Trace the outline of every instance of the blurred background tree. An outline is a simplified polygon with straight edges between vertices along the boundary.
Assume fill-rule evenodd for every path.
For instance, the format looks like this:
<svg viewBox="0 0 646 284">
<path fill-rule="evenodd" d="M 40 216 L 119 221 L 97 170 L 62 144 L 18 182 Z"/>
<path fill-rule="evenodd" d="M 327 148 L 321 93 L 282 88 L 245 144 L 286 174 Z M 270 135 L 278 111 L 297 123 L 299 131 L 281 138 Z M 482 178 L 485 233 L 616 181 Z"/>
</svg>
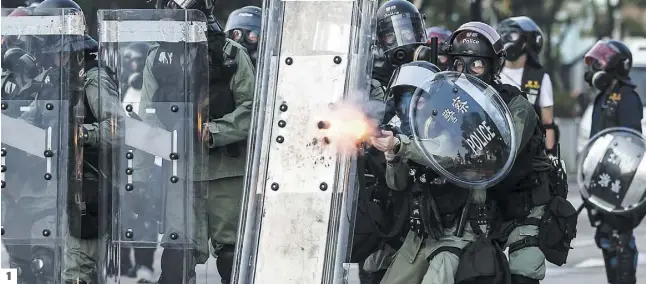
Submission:
<svg viewBox="0 0 646 284">
<path fill-rule="evenodd" d="M 417 6 L 425 16 L 427 26 L 444 26 L 452 30 L 456 29 L 462 24 L 476 18 L 495 27 L 497 23 L 508 17 L 524 15 L 533 19 L 541 28 L 545 35 L 545 43 L 542 54 L 542 61 L 553 82 L 557 115 L 569 116 L 569 112 L 561 112 L 562 108 L 572 104 L 573 97 L 569 94 L 578 89 L 585 88 L 581 74 L 574 70 L 581 69 L 580 63 L 583 55 L 596 39 L 609 38 L 642 37 L 646 36 L 646 0 L 471 0 L 467 1 L 445 0 L 408 0 Z M 97 29 L 96 12 L 100 9 L 153 9 L 156 0 L 76 0 L 85 12 L 89 33 L 96 37 Z M 216 5 L 215 14 L 221 25 L 225 26 L 228 15 L 234 10 L 249 5 L 262 6 L 262 0 L 219 0 Z M 42 2 L 39 0 L 2 0 L 2 6 L 8 8 L 28 5 L 27 1 Z M 387 0 L 379 0 L 381 4 Z"/>
</svg>

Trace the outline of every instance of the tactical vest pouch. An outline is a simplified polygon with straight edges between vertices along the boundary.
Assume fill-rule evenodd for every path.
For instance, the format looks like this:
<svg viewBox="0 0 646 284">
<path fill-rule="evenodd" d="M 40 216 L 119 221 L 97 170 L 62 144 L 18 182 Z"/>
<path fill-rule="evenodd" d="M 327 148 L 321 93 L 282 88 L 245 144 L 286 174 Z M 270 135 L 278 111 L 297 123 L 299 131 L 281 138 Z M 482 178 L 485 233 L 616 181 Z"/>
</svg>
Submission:
<svg viewBox="0 0 646 284">
<path fill-rule="evenodd" d="M 69 227 L 69 232 L 71 236 L 80 239 L 93 239 L 98 237 L 99 189 L 99 183 L 96 178 L 88 178 L 87 179 L 87 174 L 83 181 L 82 189 L 78 190 L 69 190 L 67 208 Z"/>
<path fill-rule="evenodd" d="M 563 265 L 566 262 L 571 242 L 576 236 L 576 229 L 578 217 L 577 211 L 570 202 L 564 198 L 556 195 L 545 207 L 545 212 L 539 223 L 539 247 L 544 254 L 547 261 L 559 266 Z"/>
<path fill-rule="evenodd" d="M 467 245 L 463 250 L 455 278 L 455 284 L 511 284 L 511 274 L 509 270 L 509 265 L 506 256 L 498 243 L 491 238 L 481 235 L 477 240 Z"/>
</svg>

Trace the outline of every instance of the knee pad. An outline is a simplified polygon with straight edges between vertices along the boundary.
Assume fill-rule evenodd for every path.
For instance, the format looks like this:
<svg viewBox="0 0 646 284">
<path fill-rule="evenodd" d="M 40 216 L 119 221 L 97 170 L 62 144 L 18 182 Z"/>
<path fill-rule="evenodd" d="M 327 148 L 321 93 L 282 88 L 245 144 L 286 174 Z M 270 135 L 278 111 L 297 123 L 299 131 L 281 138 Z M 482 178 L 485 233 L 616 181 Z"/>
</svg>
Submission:
<svg viewBox="0 0 646 284">
<path fill-rule="evenodd" d="M 229 283 L 231 280 L 232 270 L 235 253 L 234 254 L 235 247 L 232 245 L 224 245 L 217 254 L 216 265 L 219 273 L 222 279 L 222 283 Z"/>
<path fill-rule="evenodd" d="M 511 277 L 511 283 L 518 284 L 538 284 L 540 283 L 539 280 L 535 279 L 529 278 L 525 276 L 514 274 L 512 274 Z"/>
</svg>

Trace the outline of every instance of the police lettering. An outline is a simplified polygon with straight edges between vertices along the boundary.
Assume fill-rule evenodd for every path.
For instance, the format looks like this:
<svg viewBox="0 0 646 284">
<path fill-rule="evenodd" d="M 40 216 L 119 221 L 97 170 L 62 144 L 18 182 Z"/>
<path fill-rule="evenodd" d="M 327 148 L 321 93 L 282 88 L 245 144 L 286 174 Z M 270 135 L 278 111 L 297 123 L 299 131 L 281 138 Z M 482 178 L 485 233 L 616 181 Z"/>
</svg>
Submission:
<svg viewBox="0 0 646 284">
<path fill-rule="evenodd" d="M 479 44 L 479 40 L 468 38 L 466 38 L 462 40 L 462 43 L 477 44 Z"/>
<path fill-rule="evenodd" d="M 488 144 L 495 137 L 495 133 L 492 132 L 490 128 L 484 120 L 477 128 L 474 132 L 470 134 L 466 140 L 467 144 L 470 146 L 471 150 L 475 153 L 483 150 Z"/>
</svg>

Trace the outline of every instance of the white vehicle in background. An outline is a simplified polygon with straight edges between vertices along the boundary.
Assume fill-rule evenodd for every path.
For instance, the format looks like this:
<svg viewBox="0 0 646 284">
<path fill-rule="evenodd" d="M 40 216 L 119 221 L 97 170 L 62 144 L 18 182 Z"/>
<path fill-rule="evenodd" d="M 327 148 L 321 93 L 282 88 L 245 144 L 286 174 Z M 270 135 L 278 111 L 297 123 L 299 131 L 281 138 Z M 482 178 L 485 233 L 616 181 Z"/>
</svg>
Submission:
<svg viewBox="0 0 646 284">
<path fill-rule="evenodd" d="M 642 129 L 646 131 L 646 38 L 632 38 L 624 41 L 631 51 L 633 58 L 633 67 L 630 74 L 631 79 L 637 86 L 636 91 L 639 95 L 644 107 L 643 110 Z M 577 142 L 577 153 L 580 153 L 586 145 L 590 137 L 591 122 L 592 118 L 593 102 L 587 107 L 580 121 Z"/>
</svg>

